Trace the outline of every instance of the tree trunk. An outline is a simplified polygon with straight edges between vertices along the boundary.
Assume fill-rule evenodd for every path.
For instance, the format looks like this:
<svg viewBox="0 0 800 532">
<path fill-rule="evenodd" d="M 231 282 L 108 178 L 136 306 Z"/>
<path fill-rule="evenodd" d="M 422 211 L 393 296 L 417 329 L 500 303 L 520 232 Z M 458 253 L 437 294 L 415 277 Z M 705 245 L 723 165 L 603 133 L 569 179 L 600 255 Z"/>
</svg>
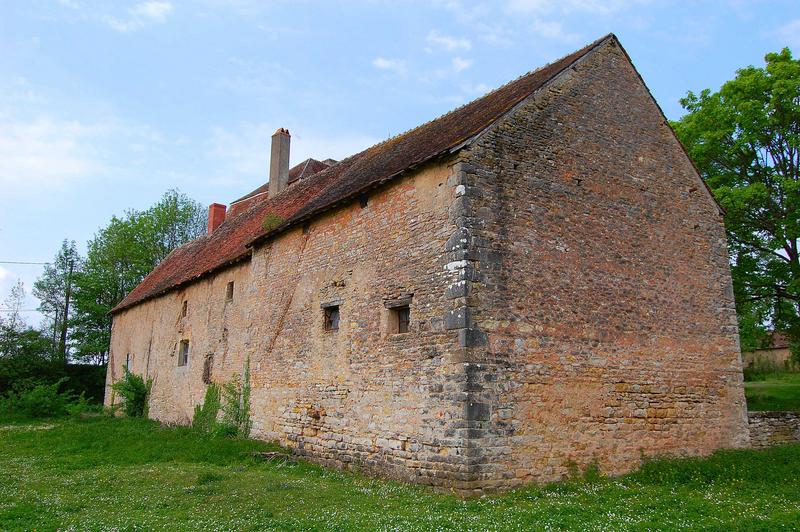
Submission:
<svg viewBox="0 0 800 532">
<path fill-rule="evenodd" d="M 67 345 L 66 341 L 67 339 L 68 321 L 71 293 L 71 288 L 72 276 L 74 265 L 74 260 L 70 260 L 65 293 L 65 301 L 63 317 L 61 325 L 61 335 L 59 347 L 59 352 L 65 364 L 67 363 Z"/>
</svg>

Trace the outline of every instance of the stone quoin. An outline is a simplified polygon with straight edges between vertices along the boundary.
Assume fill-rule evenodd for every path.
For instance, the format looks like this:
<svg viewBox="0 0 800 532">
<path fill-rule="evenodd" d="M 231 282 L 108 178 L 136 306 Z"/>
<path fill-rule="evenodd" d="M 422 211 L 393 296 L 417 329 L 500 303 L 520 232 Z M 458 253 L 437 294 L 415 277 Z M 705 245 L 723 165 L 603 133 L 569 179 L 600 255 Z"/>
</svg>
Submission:
<svg viewBox="0 0 800 532">
<path fill-rule="evenodd" d="M 208 234 L 175 250 L 114 309 L 106 403 L 114 400 L 110 385 L 121 377 L 128 354 L 132 372 L 154 378 L 149 415 L 167 423 L 190 423 L 194 406 L 202 402 L 207 381 L 225 382 L 251 364 L 253 436 L 276 441 L 314 462 L 437 486 L 466 496 L 505 490 L 529 482 L 548 482 L 595 464 L 606 474 L 619 474 L 637 467 L 646 456 L 706 455 L 720 448 L 747 447 L 749 438 L 736 319 L 722 214 L 615 35 L 609 35 L 558 61 L 530 73 L 458 109 L 341 161 L 310 159 L 288 170 L 289 131 L 280 128 L 272 140 L 274 187 L 264 184 L 227 208 L 214 206 Z"/>
</svg>

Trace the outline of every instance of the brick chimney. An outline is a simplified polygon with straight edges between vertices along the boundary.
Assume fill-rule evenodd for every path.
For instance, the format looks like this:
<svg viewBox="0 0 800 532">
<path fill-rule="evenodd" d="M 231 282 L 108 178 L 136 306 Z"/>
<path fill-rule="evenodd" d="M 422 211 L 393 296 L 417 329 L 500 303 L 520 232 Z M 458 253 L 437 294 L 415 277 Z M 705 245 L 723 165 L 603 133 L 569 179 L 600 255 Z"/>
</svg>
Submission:
<svg viewBox="0 0 800 532">
<path fill-rule="evenodd" d="M 217 203 L 213 203 L 209 206 L 208 223 L 207 230 L 209 235 L 216 230 L 223 222 L 225 220 L 226 212 L 226 205 Z"/>
<path fill-rule="evenodd" d="M 271 197 L 276 195 L 285 189 L 288 185 L 289 158 L 290 142 L 290 135 L 288 129 L 280 128 L 272 135 L 271 146 L 271 152 L 269 182 L 269 196 Z"/>
</svg>

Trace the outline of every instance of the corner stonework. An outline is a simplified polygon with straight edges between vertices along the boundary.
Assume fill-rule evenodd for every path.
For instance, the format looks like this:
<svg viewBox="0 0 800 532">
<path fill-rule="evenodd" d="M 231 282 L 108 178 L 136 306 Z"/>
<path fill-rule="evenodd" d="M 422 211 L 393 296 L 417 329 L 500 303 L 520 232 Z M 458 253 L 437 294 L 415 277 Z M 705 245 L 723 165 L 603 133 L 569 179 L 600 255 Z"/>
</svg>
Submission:
<svg viewBox="0 0 800 532">
<path fill-rule="evenodd" d="M 446 299 L 451 302 L 451 307 L 443 316 L 445 329 L 458 331 L 459 344 L 462 349 L 487 345 L 486 334 L 480 330 L 472 319 L 473 313 L 471 309 L 474 304 L 468 300 L 474 283 L 481 283 L 483 279 L 480 273 L 478 260 L 480 255 L 478 248 L 478 240 L 473 236 L 476 230 L 482 227 L 483 222 L 475 216 L 471 209 L 472 201 L 481 196 L 481 191 L 475 184 L 475 178 L 470 165 L 462 160 L 453 165 L 451 174 L 448 178 L 448 185 L 454 188 L 455 197 L 450 209 L 450 219 L 456 229 L 445 244 L 445 271 L 451 276 L 446 292 Z"/>
<path fill-rule="evenodd" d="M 458 393 L 455 397 L 461 408 L 461 419 L 454 425 L 463 442 L 466 473 L 462 480 L 455 482 L 453 488 L 463 496 L 478 496 L 485 492 L 487 487 L 487 462 L 490 458 L 486 453 L 483 445 L 492 414 L 493 392 L 485 387 L 486 366 L 482 362 L 488 338 L 485 332 L 479 327 L 474 318 L 481 314 L 479 294 L 484 287 L 486 279 L 481 270 L 488 256 L 484 240 L 479 236 L 483 231 L 486 222 L 478 216 L 474 207 L 481 202 L 485 192 L 478 185 L 478 178 L 471 164 L 462 158 L 453 165 L 447 184 L 453 190 L 454 196 L 449 213 L 450 220 L 455 228 L 445 245 L 443 257 L 443 271 L 448 278 L 445 298 L 450 304 L 443 317 L 444 329 L 457 332 L 459 350 L 452 362 L 458 370 Z"/>
</svg>

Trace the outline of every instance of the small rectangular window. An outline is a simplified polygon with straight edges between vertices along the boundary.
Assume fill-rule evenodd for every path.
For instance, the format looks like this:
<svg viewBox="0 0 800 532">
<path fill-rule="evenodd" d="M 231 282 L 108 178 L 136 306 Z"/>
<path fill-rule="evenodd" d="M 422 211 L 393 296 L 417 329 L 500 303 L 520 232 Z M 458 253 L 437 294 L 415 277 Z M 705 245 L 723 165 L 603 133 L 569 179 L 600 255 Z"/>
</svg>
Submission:
<svg viewBox="0 0 800 532">
<path fill-rule="evenodd" d="M 360 194 L 359 199 L 359 203 L 361 208 L 363 209 L 367 207 L 369 199 L 367 194 Z"/>
<path fill-rule="evenodd" d="M 185 366 L 188 364 L 189 350 L 189 340 L 181 340 L 180 345 L 178 363 L 179 366 Z"/>
<path fill-rule="evenodd" d="M 188 301 L 184 300 L 182 304 L 182 311 L 181 313 L 182 317 L 186 317 L 188 313 Z"/>
<path fill-rule="evenodd" d="M 410 315 L 410 310 L 409 306 L 405 306 L 399 307 L 396 310 L 398 318 L 398 333 L 406 333 L 409 331 Z"/>
<path fill-rule="evenodd" d="M 395 334 L 409 332 L 410 316 L 410 305 L 401 305 L 399 306 L 391 307 L 389 310 L 390 314 L 389 327 L 389 332 Z"/>
<path fill-rule="evenodd" d="M 231 281 L 227 283 L 226 292 L 226 301 L 232 301 L 234 296 L 234 281 Z"/>
<path fill-rule="evenodd" d="M 338 330 L 339 326 L 339 306 L 330 306 L 324 308 L 324 329 L 327 331 L 334 331 Z"/>
<path fill-rule="evenodd" d="M 125 368 L 128 369 L 130 369 L 131 356 L 129 352 L 128 354 L 126 354 Z"/>
</svg>

